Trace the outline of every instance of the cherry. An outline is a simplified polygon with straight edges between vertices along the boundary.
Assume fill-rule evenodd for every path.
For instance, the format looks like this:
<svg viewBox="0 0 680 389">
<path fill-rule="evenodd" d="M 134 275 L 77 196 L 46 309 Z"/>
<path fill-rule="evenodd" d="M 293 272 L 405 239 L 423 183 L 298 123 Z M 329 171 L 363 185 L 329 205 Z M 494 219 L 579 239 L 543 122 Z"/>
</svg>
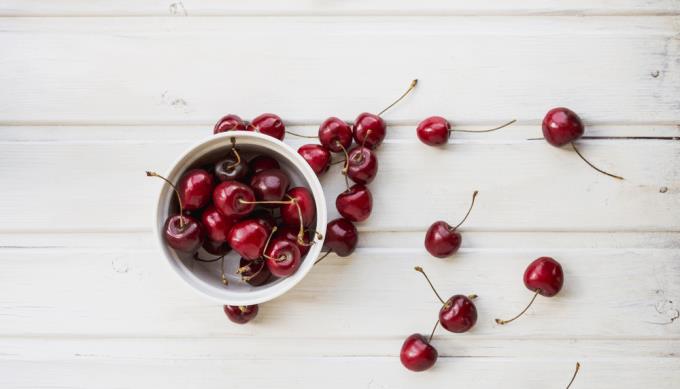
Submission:
<svg viewBox="0 0 680 389">
<path fill-rule="evenodd" d="M 276 224 L 275 220 L 271 213 L 267 210 L 263 209 L 258 209 L 249 214 L 249 218 L 254 220 L 260 224 L 267 229 L 268 233 L 273 229 Z"/>
<path fill-rule="evenodd" d="M 329 169 L 331 160 L 331 155 L 329 150 L 321 145 L 313 144 L 307 144 L 301 146 L 297 151 L 310 166 L 316 175 L 320 175 Z"/>
<path fill-rule="evenodd" d="M 212 205 L 205 209 L 201 216 L 201 223 L 209 240 L 215 243 L 222 243 L 226 242 L 228 232 L 236 221 L 232 218 L 226 217 L 221 213 Z"/>
<path fill-rule="evenodd" d="M 506 324 L 511 322 L 523 315 L 533 303 L 539 294 L 546 297 L 551 297 L 557 294 L 562 288 L 564 281 L 564 275 L 561 265 L 554 259 L 550 257 L 540 257 L 529 264 L 524 273 L 523 280 L 526 287 L 530 290 L 535 292 L 533 297 L 528 305 L 517 315 L 511 319 L 507 320 L 496 319 L 496 324 Z"/>
<path fill-rule="evenodd" d="M 250 185 L 255 195 L 256 201 L 280 201 L 286 193 L 290 181 L 286 173 L 279 169 L 269 169 L 257 173 L 250 179 Z M 265 204 L 265 206 L 271 206 L 273 205 Z"/>
<path fill-rule="evenodd" d="M 472 300 L 476 298 L 476 295 L 465 296 L 463 295 L 455 295 L 444 301 L 434 287 L 429 278 L 422 268 L 418 266 L 414 269 L 421 273 L 425 278 L 438 299 L 442 304 L 439 314 L 439 321 L 444 328 L 451 332 L 458 333 L 466 332 L 474 326 L 477 320 L 477 310 Z"/>
<path fill-rule="evenodd" d="M 304 239 L 302 243 L 298 241 L 299 228 L 291 225 L 284 225 L 277 228 L 275 236 L 274 234 L 274 239 L 286 239 L 296 244 L 300 252 L 300 255 L 303 256 L 307 254 L 310 249 L 310 247 L 313 242 L 309 235 L 310 234 L 305 234 Z"/>
<path fill-rule="evenodd" d="M 214 134 L 235 130 L 242 131 L 246 130 L 246 127 L 243 121 L 239 116 L 232 114 L 228 114 L 220 119 L 214 126 Z"/>
<path fill-rule="evenodd" d="M 218 162 L 215 166 L 215 174 L 219 181 L 227 181 L 240 180 L 248 176 L 249 172 L 248 164 L 242 160 L 236 148 L 232 147 L 231 152 L 226 158 Z"/>
<path fill-rule="evenodd" d="M 186 172 L 179 181 L 178 189 L 182 198 L 182 203 L 186 211 L 192 211 L 202 208 L 207 205 L 210 201 L 212 193 L 214 180 L 212 175 L 203 169 L 193 169 Z"/>
<path fill-rule="evenodd" d="M 403 366 L 412 371 L 418 372 L 426 370 L 430 368 L 436 363 L 438 356 L 438 352 L 430 343 L 432 339 L 431 335 L 428 341 L 422 334 L 411 334 L 403 343 L 400 354 L 400 359 Z"/>
<path fill-rule="evenodd" d="M 315 202 L 310 191 L 304 187 L 293 187 L 286 193 L 286 197 L 294 201 L 281 205 L 280 210 L 280 215 L 284 224 L 289 225 L 300 225 L 302 222 L 302 227 L 306 227 L 310 226 L 314 219 L 315 215 Z"/>
<path fill-rule="evenodd" d="M 259 310 L 258 305 L 240 306 L 224 305 L 223 309 L 228 318 L 233 322 L 239 324 L 243 324 L 247 323 L 253 319 L 257 316 Z"/>
<path fill-rule="evenodd" d="M 239 265 L 238 273 L 243 281 L 253 286 L 259 286 L 265 284 L 271 276 L 271 273 L 267 267 L 264 260 L 258 259 L 253 261 L 243 258 L 241 258 Z"/>
<path fill-rule="evenodd" d="M 371 192 L 366 186 L 359 184 L 354 185 L 338 195 L 336 199 L 336 207 L 339 213 L 345 218 L 353 222 L 361 222 L 365 220 L 370 216 L 372 209 L 373 201 Z"/>
<path fill-rule="evenodd" d="M 275 169 L 280 169 L 280 166 L 277 160 L 269 156 L 263 155 L 259 155 L 250 160 L 248 164 L 250 172 L 254 174 L 258 173 L 264 170 Z"/>
<path fill-rule="evenodd" d="M 464 217 L 455 227 L 451 227 L 446 221 L 435 221 L 428 229 L 425 236 L 424 244 L 428 252 L 432 255 L 439 258 L 445 258 L 457 252 L 461 245 L 462 237 L 460 233 L 456 231 L 465 221 L 469 215 L 473 207 L 478 191 L 474 191 L 469 209 Z"/>
<path fill-rule="evenodd" d="M 279 116 L 271 113 L 265 113 L 258 116 L 251 121 L 247 128 L 248 131 L 256 131 L 271 136 L 280 140 L 283 140 L 285 135 L 285 125 Z"/>
<path fill-rule="evenodd" d="M 254 260 L 262 256 L 264 247 L 269 235 L 268 230 L 255 220 L 250 219 L 236 223 L 231 229 L 228 235 L 227 241 L 232 248 L 245 259 Z"/>
<path fill-rule="evenodd" d="M 224 241 L 218 242 L 206 239 L 202 246 L 205 251 L 213 255 L 223 256 L 227 254 L 232 248 Z"/>
<path fill-rule="evenodd" d="M 349 149 L 352 143 L 352 129 L 346 122 L 336 117 L 328 117 L 320 126 L 318 132 L 318 137 L 320 142 L 323 147 L 333 152 L 340 152 L 344 149 Z"/>
<path fill-rule="evenodd" d="M 213 193 L 213 202 L 218 211 L 227 217 L 243 216 L 249 214 L 254 208 L 255 195 L 252 189 L 246 185 L 235 181 L 226 181 L 219 184 L 215 189 Z"/>
<path fill-rule="evenodd" d="M 301 255 L 297 245 L 289 240 L 284 238 L 280 238 L 278 239 L 274 239 L 267 243 L 265 247 L 264 254 L 265 260 L 267 267 L 272 274 L 277 277 L 286 277 L 291 275 L 299 268 L 301 261 Z M 272 232 L 272 236 L 276 229 L 276 227 Z"/>
<path fill-rule="evenodd" d="M 516 122 L 516 120 L 513 120 L 500 126 L 494 128 L 483 130 L 470 130 L 452 129 L 450 123 L 444 118 L 440 116 L 432 116 L 421 121 L 417 127 L 416 132 L 419 139 L 424 143 L 431 146 L 439 146 L 447 143 L 451 135 L 451 132 L 469 132 L 478 133 L 495 131 L 506 127 Z"/>
<path fill-rule="evenodd" d="M 169 217 L 166 221 L 163 232 L 166 243 L 174 249 L 181 252 L 190 253 L 196 252 L 201 246 L 204 238 L 204 233 L 198 221 L 191 216 L 185 215 L 185 211 L 183 206 L 182 197 L 176 186 L 167 179 L 154 172 L 146 171 L 147 177 L 156 177 L 161 179 L 171 186 L 178 200 L 179 214 Z"/>
<path fill-rule="evenodd" d="M 374 152 L 369 148 L 358 146 L 349 151 L 347 158 L 347 176 L 356 183 L 366 185 L 373 181 L 378 171 L 378 160 Z"/>
<path fill-rule="evenodd" d="M 353 253 L 358 243 L 358 235 L 357 230 L 353 223 L 346 219 L 342 218 L 338 218 L 333 220 L 327 224 L 326 237 L 324 241 L 324 249 L 334 253 L 339 256 L 345 257 Z"/>
</svg>

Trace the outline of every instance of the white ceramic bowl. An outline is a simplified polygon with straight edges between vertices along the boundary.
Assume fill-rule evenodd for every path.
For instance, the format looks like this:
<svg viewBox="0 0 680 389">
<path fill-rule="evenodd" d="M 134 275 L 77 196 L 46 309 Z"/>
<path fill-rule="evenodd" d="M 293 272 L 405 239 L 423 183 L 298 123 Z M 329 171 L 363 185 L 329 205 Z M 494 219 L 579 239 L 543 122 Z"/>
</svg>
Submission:
<svg viewBox="0 0 680 389">
<path fill-rule="evenodd" d="M 164 224 L 171 211 L 175 196 L 170 186 L 166 184 L 161 187 L 155 214 L 155 233 L 168 263 L 181 278 L 197 292 L 222 304 L 235 305 L 249 305 L 261 303 L 271 300 L 283 294 L 292 288 L 308 274 L 322 249 L 323 239 L 312 245 L 297 271 L 292 275 L 261 286 L 255 287 L 242 282 L 236 273 L 240 256 L 232 251 L 225 258 L 224 272 L 230 283 L 226 286 L 221 283 L 221 261 L 207 263 L 194 261 L 191 256 L 180 254 L 166 244 L 163 235 Z M 239 131 L 232 131 L 215 135 L 191 147 L 179 157 L 165 177 L 176 183 L 184 172 L 191 168 L 198 167 L 206 163 L 217 161 L 226 155 L 231 146 L 231 137 L 236 138 L 236 144 L 241 155 L 248 159 L 257 154 L 264 154 L 276 158 L 291 180 L 291 186 L 306 186 L 311 192 L 316 204 L 316 223 L 313 228 L 324 237 L 327 221 L 327 212 L 325 199 L 320 182 L 310 166 L 294 149 L 275 138 L 255 132 Z M 208 254 L 203 254 L 209 259 L 215 256 Z"/>
</svg>

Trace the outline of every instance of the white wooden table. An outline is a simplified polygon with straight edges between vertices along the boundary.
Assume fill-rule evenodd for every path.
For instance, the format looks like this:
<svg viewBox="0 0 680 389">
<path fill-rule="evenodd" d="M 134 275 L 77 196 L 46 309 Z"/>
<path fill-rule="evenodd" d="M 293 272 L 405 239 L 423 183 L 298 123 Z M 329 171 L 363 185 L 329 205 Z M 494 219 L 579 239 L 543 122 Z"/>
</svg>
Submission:
<svg viewBox="0 0 680 389">
<path fill-rule="evenodd" d="M 382 388 L 563 388 L 577 360 L 584 364 L 575 388 L 677 388 L 680 381 L 680 259 L 680 142 L 671 140 L 604 139 L 580 141 L 582 151 L 597 165 L 627 177 L 622 183 L 595 173 L 572 153 L 529 138 L 540 136 L 540 121 L 547 109 L 560 104 L 574 109 L 587 123 L 587 135 L 606 137 L 680 137 L 680 4 L 677 0 L 365 1 L 159 1 L 0 0 L 0 388 L 263 388 L 267 387 Z M 380 110 L 403 91 L 413 77 L 421 81 L 416 91 L 385 116 L 390 128 L 386 143 L 379 151 L 380 173 L 371 187 L 376 202 L 371 219 L 360 226 L 360 248 L 347 260 L 330 256 L 289 294 L 263 306 L 253 325 L 231 325 L 216 305 L 194 294 L 166 267 L 151 233 L 151 210 L 159 183 L 143 176 L 146 169 L 165 170 L 180 151 L 210 133 L 213 122 L 225 112 L 251 118 L 262 112 L 277 112 L 296 132 L 313 133 L 325 117 L 335 115 L 350 121 L 360 112 Z M 415 375 L 399 364 L 398 354 L 403 338 L 414 332 L 429 332 L 439 306 L 413 265 L 423 265 L 444 294 L 477 292 L 480 320 L 470 334 L 437 333 L 434 343 L 442 356 L 433 370 Z M 526 317 L 502 328 L 492 318 L 516 313 L 531 296 L 520 281 L 525 265 L 540 255 L 555 256 L 565 267 L 566 286 L 557 298 L 540 298 Z M 464 229 L 464 246 L 456 257 L 443 261 L 429 257 L 421 244 L 426 227 L 436 219 L 460 220 L 474 188 L 480 191 L 477 205 Z M 414 125 L 431 114 L 443 115 L 459 125 L 483 129 L 517 117 L 518 125 L 492 134 L 457 134 L 446 149 L 431 149 L 417 142 Z M 333 216 L 333 200 L 344 184 L 337 167 L 323 178 Z M 288 137 L 287 141 L 296 148 L 302 141 Z"/>
</svg>

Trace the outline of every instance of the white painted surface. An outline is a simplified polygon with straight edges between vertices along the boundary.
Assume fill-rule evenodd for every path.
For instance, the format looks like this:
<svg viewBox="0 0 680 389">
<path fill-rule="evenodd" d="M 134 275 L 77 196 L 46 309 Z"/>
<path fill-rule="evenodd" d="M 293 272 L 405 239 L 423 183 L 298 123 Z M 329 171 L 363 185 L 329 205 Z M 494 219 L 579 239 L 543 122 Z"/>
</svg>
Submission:
<svg viewBox="0 0 680 389">
<path fill-rule="evenodd" d="M 680 380 L 680 188 L 680 142 L 665 140 L 582 140 L 581 148 L 593 162 L 628 178 L 620 183 L 590 171 L 571 151 L 552 148 L 540 140 L 540 118 L 553 105 L 567 105 L 582 115 L 592 136 L 680 137 L 680 4 L 676 1 L 371 1 L 124 1 L 116 2 L 61 0 L 48 2 L 0 0 L 0 216 L 0 388 L 275 387 L 439 388 L 444 386 L 529 388 L 564 387 L 577 360 L 584 366 L 573 388 L 675 388 Z M 188 145 L 209 134 L 212 123 L 223 113 L 234 112 L 248 118 L 265 111 L 277 112 L 298 132 L 311 133 L 328 114 L 351 120 L 361 111 L 377 111 L 398 95 L 415 76 L 421 80 L 416 92 L 385 116 L 390 125 L 387 143 L 379 150 L 380 172 L 372 188 L 376 202 L 373 217 L 361 226 L 360 247 L 350 259 L 330 257 L 289 294 L 261 307 L 261 314 L 251 326 L 230 325 L 218 306 L 195 295 L 167 269 L 154 243 L 149 217 L 158 185 L 142 175 L 147 168 L 162 170 Z M 438 305 L 413 266 L 423 264 L 443 293 L 478 293 L 480 320 L 471 333 L 459 335 L 439 332 L 434 341 L 442 356 L 434 370 L 418 375 L 401 368 L 397 355 L 404 336 L 431 329 Z M 526 318 L 501 328 L 492 319 L 515 312 L 531 297 L 520 281 L 524 265 L 541 254 L 560 259 L 566 271 L 566 289 L 554 299 L 539 299 Z M 460 255 L 444 261 L 428 257 L 422 246 L 423 230 L 435 219 L 459 220 L 474 189 L 481 190 L 478 204 L 465 228 Z M 449 117 L 456 125 L 484 128 L 516 117 L 520 124 L 495 134 L 456 134 L 449 147 L 439 150 L 420 145 L 413 131 L 418 121 L 433 113 Z M 335 166 L 323 179 L 333 217 L 333 200 L 344 184 Z M 289 136 L 292 146 L 304 143 Z"/>
</svg>

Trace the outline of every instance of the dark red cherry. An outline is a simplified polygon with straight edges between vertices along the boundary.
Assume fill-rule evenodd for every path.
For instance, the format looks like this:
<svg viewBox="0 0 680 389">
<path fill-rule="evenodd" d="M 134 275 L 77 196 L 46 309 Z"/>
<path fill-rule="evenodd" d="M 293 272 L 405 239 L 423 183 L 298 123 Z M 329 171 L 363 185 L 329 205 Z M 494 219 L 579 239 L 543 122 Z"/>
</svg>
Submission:
<svg viewBox="0 0 680 389">
<path fill-rule="evenodd" d="M 274 239 L 286 239 L 296 244 L 298 247 L 301 257 L 307 254 L 310 248 L 312 243 L 312 239 L 309 233 L 304 235 L 304 244 L 301 244 L 298 242 L 299 226 L 287 225 L 282 225 L 284 226 L 279 226 L 274 236 Z"/>
<path fill-rule="evenodd" d="M 307 227 L 311 225 L 316 215 L 315 202 L 310 191 L 304 187 L 294 187 L 289 190 L 284 197 L 284 201 L 290 198 L 296 199 L 298 205 L 302 214 L 303 227 Z M 300 226 L 300 218 L 298 209 L 295 204 L 285 204 L 280 206 L 280 215 L 283 222 L 285 225 Z"/>
<path fill-rule="evenodd" d="M 277 160 L 269 156 L 264 155 L 260 155 L 250 160 L 248 164 L 249 168 L 251 174 L 255 174 L 265 170 L 274 169 L 280 169 L 280 166 Z"/>
<path fill-rule="evenodd" d="M 231 217 L 244 216 L 251 212 L 254 208 L 255 195 L 252 189 L 246 185 L 235 181 L 226 181 L 219 184 L 215 189 L 213 193 L 213 202 L 218 211 L 227 217 Z"/>
<path fill-rule="evenodd" d="M 369 113 L 361 113 L 356 119 L 353 126 L 353 136 L 357 144 L 361 144 L 371 149 L 376 149 L 383 141 L 386 135 L 386 124 L 380 116 Z"/>
<path fill-rule="evenodd" d="M 258 116 L 250 122 L 248 126 L 248 130 L 262 133 L 271 136 L 280 140 L 283 140 L 285 135 L 285 126 L 283 122 L 280 117 L 274 114 L 270 113 L 265 113 Z"/>
<path fill-rule="evenodd" d="M 215 166 L 215 175 L 219 181 L 228 181 L 241 180 L 248 176 L 249 172 L 248 164 L 238 156 L 232 153 L 224 159 L 218 162 Z"/>
<path fill-rule="evenodd" d="M 195 253 L 201 246 L 204 239 L 204 233 L 199 222 L 194 217 L 183 215 L 175 215 L 168 218 L 164 227 L 164 235 L 166 243 L 175 250 L 185 253 Z"/>
<path fill-rule="evenodd" d="M 469 209 L 463 219 L 454 227 L 450 226 L 446 221 L 436 221 L 429 227 L 425 235 L 424 244 L 428 252 L 432 255 L 439 258 L 445 258 L 457 252 L 461 245 L 462 239 L 461 234 L 457 230 L 465 221 L 469 215 L 473 207 L 478 192 L 474 191 Z"/>
<path fill-rule="evenodd" d="M 400 354 L 400 359 L 403 366 L 412 371 L 420 372 L 429 369 L 436 363 L 438 356 L 438 352 L 422 334 L 411 334 L 403 343 Z"/>
<path fill-rule="evenodd" d="M 352 129 L 346 122 L 336 117 L 329 117 L 319 126 L 318 137 L 320 142 L 323 147 L 333 152 L 342 152 L 343 149 L 348 150 L 352 143 Z"/>
<path fill-rule="evenodd" d="M 228 242 L 232 249 L 238 253 L 244 258 L 250 260 L 254 260 L 262 256 L 263 250 L 269 234 L 265 227 L 254 220 L 245 220 L 235 224 L 231 229 L 228 235 Z"/>
<path fill-rule="evenodd" d="M 239 116 L 232 114 L 228 114 L 220 119 L 214 126 L 214 134 L 222 133 L 222 132 L 238 130 L 239 131 L 245 131 L 246 129 L 245 123 L 243 121 Z"/>
<path fill-rule="evenodd" d="M 377 174 L 378 168 L 378 160 L 374 152 L 368 148 L 357 146 L 350 151 L 348 155 L 349 161 L 347 171 L 348 177 L 358 184 L 366 185 L 373 181 L 373 180 Z"/>
<path fill-rule="evenodd" d="M 530 290 L 536 292 L 546 297 L 551 297 L 557 294 L 561 289 L 563 285 L 564 279 L 563 271 L 561 265 L 554 259 L 550 257 L 541 257 L 533 261 L 526 269 L 523 278 L 525 286 Z"/>
<path fill-rule="evenodd" d="M 240 306 L 224 305 L 224 311 L 228 318 L 233 322 L 239 324 L 243 324 L 247 323 L 253 319 L 257 316 L 259 310 L 258 305 Z"/>
<path fill-rule="evenodd" d="M 184 210 L 189 211 L 200 209 L 207 205 L 210 201 L 213 189 L 214 182 L 213 175 L 202 169 L 193 169 L 186 172 L 179 181 L 178 189 L 180 193 Z"/>
<path fill-rule="evenodd" d="M 219 242 L 214 241 L 206 239 L 202 246 L 205 251 L 212 255 L 221 256 L 225 255 L 231 251 L 231 247 L 225 241 Z"/>
<path fill-rule="evenodd" d="M 323 246 L 325 250 L 331 251 L 337 255 L 343 257 L 352 254 L 356 247 L 358 242 L 358 235 L 357 230 L 353 223 L 346 219 L 342 218 L 331 220 L 327 225 L 326 235 Z"/>
<path fill-rule="evenodd" d="M 477 312 L 475 304 L 468 296 L 460 295 L 454 295 L 448 299 L 444 305 L 440 310 L 439 315 L 439 319 L 442 326 L 450 332 L 458 333 L 462 333 L 467 331 L 474 326 L 477 320 Z"/>
<path fill-rule="evenodd" d="M 355 184 L 345 191 L 339 194 L 336 199 L 336 207 L 341 216 L 353 222 L 361 222 L 365 220 L 370 216 L 372 209 L 373 201 L 371 192 L 366 186 L 359 184 Z"/>
<path fill-rule="evenodd" d="M 257 173 L 250 179 L 250 185 L 255 195 L 256 201 L 281 201 L 286 193 L 290 181 L 286 173 L 279 169 L 269 169 Z M 263 204 L 263 206 L 274 207 L 278 205 L 276 205 Z"/>
<path fill-rule="evenodd" d="M 313 144 L 307 144 L 302 146 L 298 150 L 298 154 L 301 155 L 310 166 L 316 175 L 320 175 L 328 170 L 330 166 L 331 158 L 330 151 L 321 145 Z"/>
<path fill-rule="evenodd" d="M 417 137 L 424 143 L 431 146 L 439 146 L 447 143 L 449 139 L 451 127 L 449 122 L 445 118 L 438 116 L 431 116 L 420 122 L 417 128 Z"/>
<path fill-rule="evenodd" d="M 271 278 L 271 274 L 263 259 L 249 260 L 241 257 L 238 271 L 243 281 L 253 286 L 259 286 L 264 284 Z"/>
<path fill-rule="evenodd" d="M 215 242 L 226 242 L 228 232 L 236 221 L 232 218 L 226 217 L 221 213 L 212 205 L 204 210 L 201 216 L 201 222 L 206 234 L 207 238 Z"/>
<path fill-rule="evenodd" d="M 265 259 L 267 267 L 273 275 L 280 278 L 290 276 L 299 268 L 301 261 L 301 255 L 297 245 L 285 238 L 283 239 L 272 239 L 265 252 Z"/>
<path fill-rule="evenodd" d="M 543 136 L 547 142 L 554 146 L 559 147 L 569 143 L 581 137 L 584 132 L 584 127 L 582 122 L 578 115 L 569 109 L 562 107 L 550 109 L 545 116 L 542 123 Z"/>
</svg>

